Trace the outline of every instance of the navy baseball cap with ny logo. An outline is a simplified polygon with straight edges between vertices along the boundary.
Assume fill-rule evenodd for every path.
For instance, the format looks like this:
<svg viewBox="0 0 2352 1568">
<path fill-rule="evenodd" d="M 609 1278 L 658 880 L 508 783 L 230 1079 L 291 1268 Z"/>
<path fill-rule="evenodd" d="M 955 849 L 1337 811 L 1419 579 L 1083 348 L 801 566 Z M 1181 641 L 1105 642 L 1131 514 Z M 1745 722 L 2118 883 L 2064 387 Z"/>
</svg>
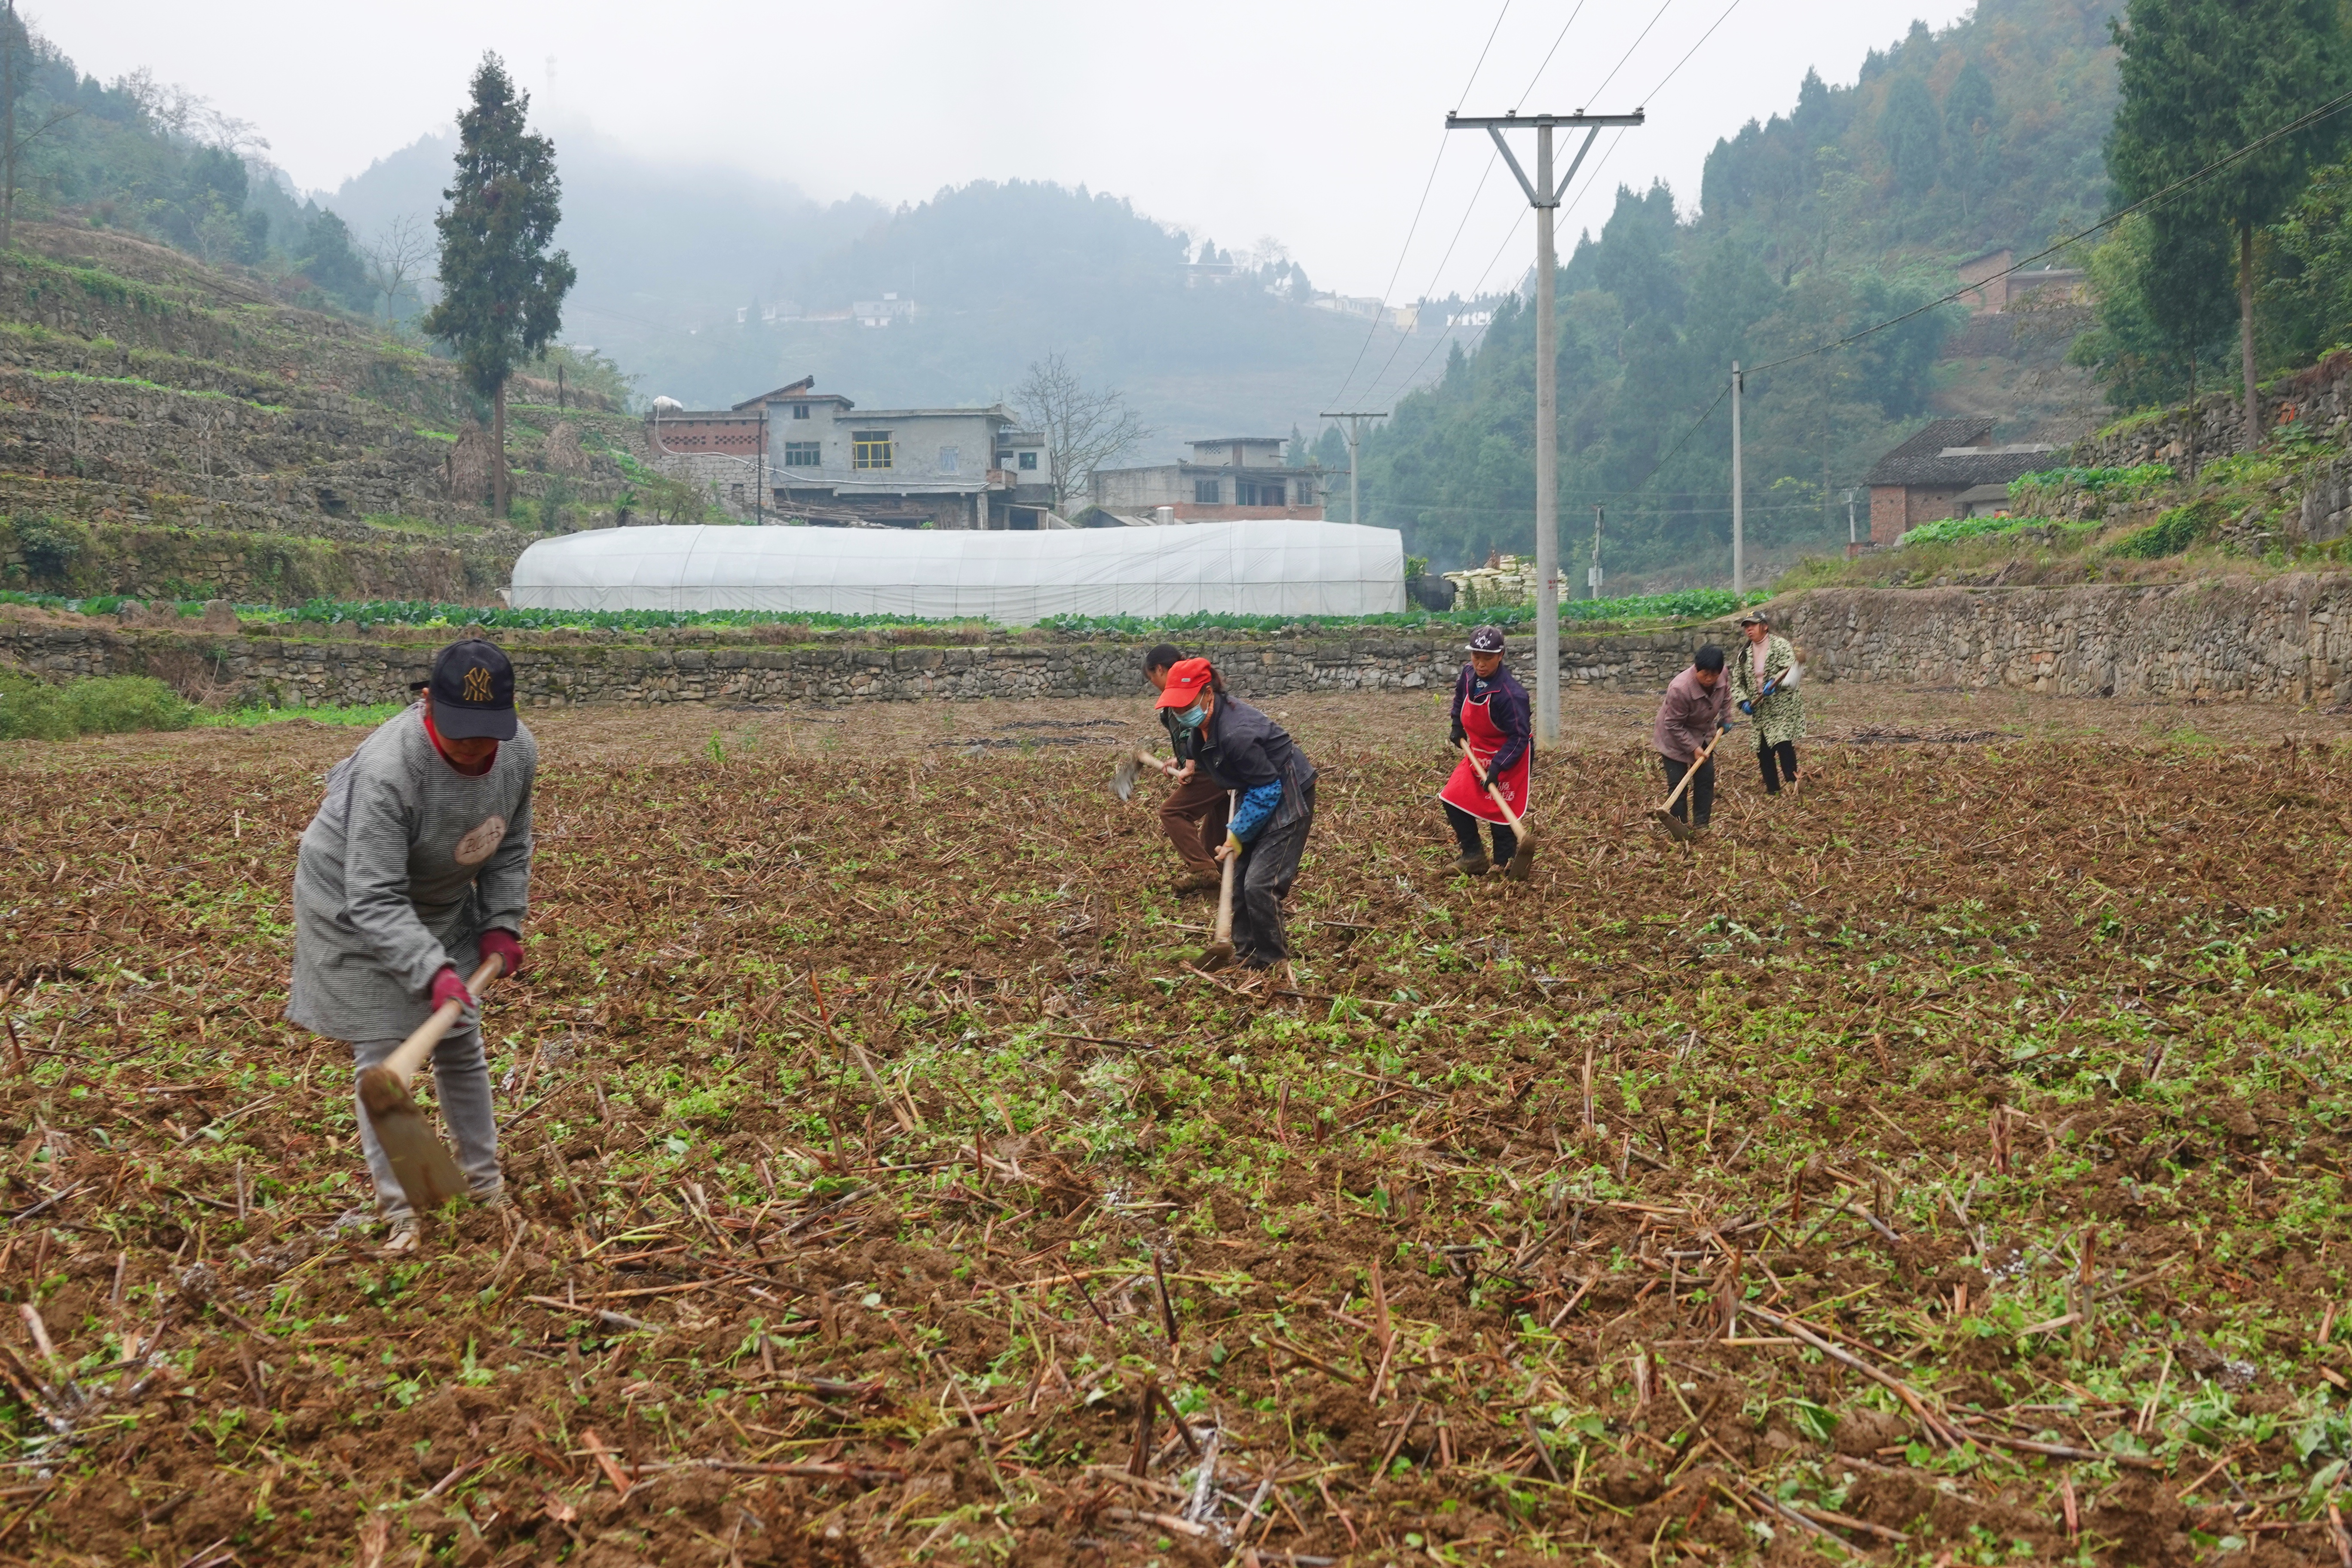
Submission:
<svg viewBox="0 0 2352 1568">
<path fill-rule="evenodd" d="M 517 734 L 513 668 L 506 654 L 487 640 L 467 639 L 450 645 L 436 657 L 429 684 L 435 729 L 445 738 L 510 740 Z"/>
</svg>

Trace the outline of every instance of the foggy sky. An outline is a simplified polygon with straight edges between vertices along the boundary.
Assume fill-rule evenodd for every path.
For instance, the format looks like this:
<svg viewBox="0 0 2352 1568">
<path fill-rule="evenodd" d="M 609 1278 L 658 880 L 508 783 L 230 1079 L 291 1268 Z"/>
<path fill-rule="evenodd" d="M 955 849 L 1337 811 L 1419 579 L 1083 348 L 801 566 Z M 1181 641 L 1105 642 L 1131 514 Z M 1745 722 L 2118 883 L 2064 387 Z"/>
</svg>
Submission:
<svg viewBox="0 0 2352 1568">
<path fill-rule="evenodd" d="M 782 179 L 824 201 L 859 193 L 896 204 L 977 178 L 1048 179 L 1129 196 L 1142 211 L 1239 251 L 1273 237 L 1319 287 L 1402 300 L 1513 283 L 1533 257 L 1524 200 L 1483 135 L 1443 132 L 1444 114 L 1648 109 L 1647 127 L 1601 135 L 1589 194 L 1562 216 L 1563 251 L 1580 226 L 1599 226 L 1615 184 L 1666 178 L 1685 211 L 1695 207 L 1705 153 L 1748 119 L 1787 110 L 1808 65 L 1832 83 L 1851 79 L 1866 50 L 1894 43 L 1916 15 L 1939 28 L 1965 13 L 1960 0 L 1743 0 L 1662 91 L 1658 86 L 1731 0 L 1577 0 L 1425 5 L 1374 0 L 1307 5 L 1203 0 L 1183 6 L 1026 0 L 1003 5 L 788 5 L 723 0 L 680 7 L 532 0 L 415 0 L 399 7 L 328 7 L 310 0 L 112 0 L 24 10 L 83 70 L 108 80 L 143 66 L 255 125 L 300 186 L 330 190 L 375 159 L 451 121 L 481 52 L 499 50 L 534 97 L 534 116 L 557 133 L 583 121 L 708 182 L 713 201 L 725 201 L 736 177 Z M 1438 172 L 1402 267 L 1398 258 L 1435 159 Z"/>
</svg>

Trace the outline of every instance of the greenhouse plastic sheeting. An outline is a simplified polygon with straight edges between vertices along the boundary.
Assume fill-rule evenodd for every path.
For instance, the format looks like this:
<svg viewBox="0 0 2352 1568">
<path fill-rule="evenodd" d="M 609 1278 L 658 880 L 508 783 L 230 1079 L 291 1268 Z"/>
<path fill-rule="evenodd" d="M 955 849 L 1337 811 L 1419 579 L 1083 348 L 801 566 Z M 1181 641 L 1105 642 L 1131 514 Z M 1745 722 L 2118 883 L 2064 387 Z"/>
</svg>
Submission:
<svg viewBox="0 0 2352 1568">
<path fill-rule="evenodd" d="M 1058 615 L 1160 617 L 1201 612 L 1344 617 L 1403 610 L 1403 545 L 1397 531 L 1329 522 L 1271 520 L 1159 527 L 1038 531 L 908 531 L 791 526 L 654 526 L 596 530 L 534 542 L 513 569 L 511 601 L 516 608 L 589 610 L 760 611 L 791 614 L 885 615 L 923 619 L 982 618 L 1019 625 Z"/>
</svg>

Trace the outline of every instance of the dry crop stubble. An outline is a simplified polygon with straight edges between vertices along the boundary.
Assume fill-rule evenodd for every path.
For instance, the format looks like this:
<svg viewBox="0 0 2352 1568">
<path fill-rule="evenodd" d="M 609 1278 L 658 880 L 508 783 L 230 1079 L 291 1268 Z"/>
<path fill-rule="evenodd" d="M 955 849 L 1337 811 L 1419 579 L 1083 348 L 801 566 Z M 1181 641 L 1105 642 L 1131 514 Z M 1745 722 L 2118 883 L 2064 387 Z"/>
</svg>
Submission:
<svg viewBox="0 0 2352 1568">
<path fill-rule="evenodd" d="M 1316 745 L 1322 768 L 1317 833 L 1291 912 L 1299 962 L 1279 984 L 1186 973 L 1211 906 L 1163 892 L 1177 872 L 1149 809 L 1109 798 L 1099 754 L 567 764 L 554 753 L 542 781 L 531 968 L 488 1016 L 509 1174 L 531 1228 L 459 1218 L 415 1261 L 377 1260 L 362 1230 L 347 1061 L 281 1022 L 292 854 L 316 777 L 161 760 L 106 774 L 12 773 L 6 908 L 1 1407 L 19 1446 L 0 1483 L 0 1554 L 164 1561 L 840 1561 L 1018 1550 L 1025 1557 L 1423 1554 L 1463 1564 L 1591 1545 L 1620 1562 L 1762 1551 L 1767 1533 L 1895 1554 L 2180 1561 L 2234 1537 L 2254 1561 L 2331 1558 L 2326 1506 L 2352 1444 L 2341 1396 L 2345 768 L 2331 752 L 1957 745 L 1813 747 L 1807 799 L 1768 803 L 1727 764 L 1715 841 L 1686 853 L 1642 821 L 1663 786 L 1634 752 L 1563 752 L 1538 774 L 1547 859 L 1524 887 L 1452 879 L 1432 754 Z"/>
</svg>

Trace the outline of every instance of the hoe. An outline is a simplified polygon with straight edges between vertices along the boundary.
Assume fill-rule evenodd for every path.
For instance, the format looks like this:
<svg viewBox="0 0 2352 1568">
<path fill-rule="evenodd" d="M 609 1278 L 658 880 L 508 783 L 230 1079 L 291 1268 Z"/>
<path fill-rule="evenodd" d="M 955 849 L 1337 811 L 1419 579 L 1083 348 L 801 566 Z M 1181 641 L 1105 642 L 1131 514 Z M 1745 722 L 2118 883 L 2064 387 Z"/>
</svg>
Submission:
<svg viewBox="0 0 2352 1568">
<path fill-rule="evenodd" d="M 358 1093 L 363 1108 L 411 1207 L 419 1214 L 436 1212 L 446 1203 L 468 1196 L 468 1186 L 445 1144 L 434 1134 L 409 1092 L 408 1082 L 463 1014 L 463 1004 L 454 1000 L 442 1005 L 381 1064 L 361 1074 Z M 503 960 L 494 956 L 486 960 L 468 980 L 468 988 L 478 999 L 503 972 Z"/>
<path fill-rule="evenodd" d="M 1506 879 L 1525 881 L 1530 874 L 1537 844 L 1535 834 L 1510 807 L 1504 795 L 1465 741 L 1460 748 L 1517 837 L 1516 848 L 1504 872 Z"/>
<path fill-rule="evenodd" d="M 1652 809 L 1652 815 L 1676 841 L 1688 842 L 1697 837 L 1697 830 L 1673 815 L 1673 808 L 1701 767 L 1705 765 L 1720 741 L 1730 731 L 1720 730 L 1696 759 L 1663 804 Z"/>
</svg>

